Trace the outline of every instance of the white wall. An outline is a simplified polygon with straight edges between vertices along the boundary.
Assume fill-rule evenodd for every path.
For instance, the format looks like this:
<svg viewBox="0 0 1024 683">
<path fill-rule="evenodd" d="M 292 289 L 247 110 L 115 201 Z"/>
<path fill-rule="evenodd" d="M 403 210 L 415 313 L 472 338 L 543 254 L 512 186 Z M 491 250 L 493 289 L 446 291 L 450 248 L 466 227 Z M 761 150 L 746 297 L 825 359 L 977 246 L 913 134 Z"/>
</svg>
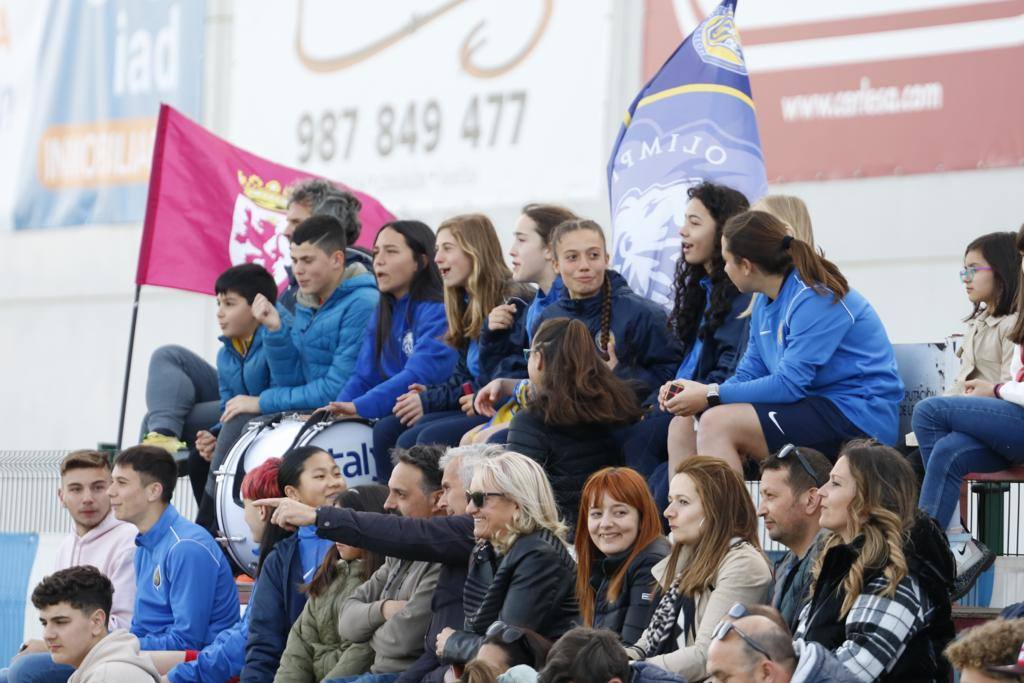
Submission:
<svg viewBox="0 0 1024 683">
<path fill-rule="evenodd" d="M 77 448 L 115 439 L 127 343 L 140 225 L 0 233 L 0 271 L 4 276 L 0 306 L 0 450 Z M 995 230 L 1015 230 L 1024 220 L 1024 167 L 926 175 L 792 184 L 771 189 L 804 197 L 812 212 L 818 242 L 878 309 L 894 342 L 937 340 L 957 330 L 967 308 L 957 276 L 964 245 L 976 235 Z M 146 287 L 142 292 L 125 434 L 127 444 L 133 442 L 144 411 L 144 382 L 149 355 L 160 344 L 184 344 L 212 361 L 217 347 L 213 301 L 203 296 Z M 216 132 L 230 136 L 225 127 L 231 82 L 230 48 L 233 4 L 224 0 L 209 3 L 203 121 Z M 640 25 L 636 2 L 618 6 L 616 49 L 609 110 L 622 111 L 639 85 Z M 433 225 L 450 213 L 481 209 L 493 217 L 506 244 L 519 204 L 540 199 L 558 200 L 558 188 L 552 188 L 549 197 L 511 197 L 504 206 L 431 207 L 414 211 L 407 207 L 396 207 L 398 213 L 423 219 Z M 608 225 L 606 198 L 600 195 L 571 207 Z M 617 126 L 618 115 L 609 118 L 611 127 Z M 609 129 L 608 147 L 615 132 Z"/>
</svg>

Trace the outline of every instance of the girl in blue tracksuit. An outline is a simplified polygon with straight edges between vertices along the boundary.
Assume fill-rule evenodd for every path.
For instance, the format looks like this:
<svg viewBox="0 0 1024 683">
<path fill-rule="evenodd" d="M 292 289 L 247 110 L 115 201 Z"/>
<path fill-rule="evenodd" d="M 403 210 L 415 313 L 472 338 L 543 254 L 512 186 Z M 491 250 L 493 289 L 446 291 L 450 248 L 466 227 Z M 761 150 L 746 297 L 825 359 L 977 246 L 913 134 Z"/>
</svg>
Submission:
<svg viewBox="0 0 1024 683">
<path fill-rule="evenodd" d="M 693 415 L 705 410 L 698 427 L 697 450 L 724 458 L 739 472 L 741 453 L 759 460 L 788 443 L 815 448 L 834 457 L 842 443 L 853 438 L 873 437 L 886 444 L 896 443 L 898 428 L 898 405 L 904 394 L 891 345 L 879 317 L 864 297 L 850 288 L 840 270 L 807 244 L 788 235 L 784 222 L 764 211 L 748 211 L 729 220 L 722 238 L 727 273 L 740 291 L 762 293 L 754 306 L 747 350 L 733 376 L 721 385 L 686 382 L 677 404 L 684 414 Z"/>
<path fill-rule="evenodd" d="M 314 527 L 303 527 L 293 534 L 271 524 L 263 537 L 257 571 L 258 577 L 249 606 L 249 634 L 245 650 L 245 661 L 240 678 L 248 683 L 272 683 L 292 625 L 306 603 L 306 594 L 299 591 L 299 587 L 310 582 L 332 543 L 316 536 Z M 282 494 L 312 507 L 324 506 L 342 489 L 343 481 L 338 466 L 331 455 L 317 447 L 305 446 L 289 450 L 283 457 L 279 466 L 277 482 Z"/>
<path fill-rule="evenodd" d="M 457 445 L 465 432 L 487 420 L 472 412 L 472 394 L 492 378 L 501 374 L 525 372 L 525 360 L 521 353 L 499 359 L 485 358 L 481 353 L 480 340 L 489 312 L 504 300 L 513 298 L 521 300 L 524 311 L 532 297 L 532 292 L 512 281 L 511 274 L 502 257 L 500 243 L 493 225 L 487 217 L 479 214 L 468 214 L 446 220 L 438 228 L 435 261 L 442 275 L 447 326 L 443 341 L 460 355 L 454 370 L 444 381 L 428 385 L 411 382 L 407 392 L 398 397 L 392 409 L 393 415 L 378 421 L 374 428 L 374 453 L 386 454 L 396 445 L 405 448 L 418 443 Z M 525 345 L 525 324 L 518 324 L 514 344 Z"/>
<path fill-rule="evenodd" d="M 374 246 L 374 270 L 381 295 L 377 309 L 366 331 L 354 372 L 330 407 L 335 414 L 377 419 L 389 415 L 398 397 L 414 384 L 432 385 L 442 382 L 450 376 L 459 354 L 442 340 L 447 330 L 441 275 L 435 262 L 435 236 L 428 226 L 418 221 L 395 221 L 384 226 L 377 235 Z M 387 452 L 375 451 L 378 480 L 386 482 L 392 469 Z"/>
<path fill-rule="evenodd" d="M 247 608 L 241 619 L 232 627 L 223 631 L 207 646 L 186 661 L 182 661 L 188 653 L 150 653 L 159 670 L 164 671 L 162 664 L 166 658 L 179 663 L 166 674 L 171 683 L 221 683 L 239 675 L 243 666 L 251 611 Z M 251 504 L 257 500 L 280 497 L 281 493 L 278 487 L 278 472 L 281 460 L 277 458 L 272 458 L 246 473 L 242 482 L 240 492 L 246 511 L 245 517 L 254 541 L 261 542 L 267 527 L 266 518 L 268 514 L 257 509 Z"/>
</svg>

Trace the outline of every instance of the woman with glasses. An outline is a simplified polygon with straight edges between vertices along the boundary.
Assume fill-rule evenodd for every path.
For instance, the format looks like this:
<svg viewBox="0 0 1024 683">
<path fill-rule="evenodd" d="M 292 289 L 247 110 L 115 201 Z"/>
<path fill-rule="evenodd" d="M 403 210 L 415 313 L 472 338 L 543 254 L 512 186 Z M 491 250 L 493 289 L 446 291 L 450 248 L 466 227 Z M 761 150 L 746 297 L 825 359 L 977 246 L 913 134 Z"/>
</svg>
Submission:
<svg viewBox="0 0 1024 683">
<path fill-rule="evenodd" d="M 651 570 L 660 588 L 661 597 L 648 625 L 634 646 L 625 648 L 631 659 L 642 660 L 690 680 L 701 680 L 707 676 L 707 652 L 717 625 L 735 603 L 757 604 L 767 602 L 772 577 L 770 566 L 759 545 L 756 516 L 751 498 L 740 476 L 721 459 L 697 455 L 683 462 L 670 482 L 668 506 L 664 514 L 669 522 L 673 547 L 670 556 Z"/>
<path fill-rule="evenodd" d="M 898 681 L 944 682 L 950 680 L 950 669 L 940 653 L 954 635 L 949 595 L 954 572 L 953 561 L 940 530 L 930 518 L 918 512 L 915 479 L 906 458 L 892 448 L 865 441 L 848 443 L 831 471 L 829 480 L 819 491 L 822 499 L 820 525 L 829 532 L 812 572 L 811 597 L 801 613 L 795 638 L 818 642 L 833 653 L 846 668 L 863 682 Z"/>
<path fill-rule="evenodd" d="M 965 473 L 996 471 L 1024 461 L 1024 417 L 1020 350 L 1013 347 L 1024 339 L 1024 323 L 1019 317 L 1022 238 L 1011 233 L 995 233 L 981 237 L 968 246 L 961 275 L 974 309 L 968 320 L 969 328 L 961 347 L 961 370 L 946 396 L 929 398 L 915 405 L 912 423 L 925 471 L 919 506 L 945 527 L 957 564 L 957 578 L 953 599 L 963 596 L 995 559 L 994 553 L 973 538 L 964 527 L 959 506 L 960 484 Z"/>
<path fill-rule="evenodd" d="M 621 447 L 615 436 L 615 428 L 640 419 L 640 409 L 633 392 L 602 360 L 585 324 L 578 320 L 559 318 L 543 322 L 536 331 L 528 357 L 529 386 L 525 390 L 524 408 L 517 413 L 510 424 L 507 439 L 508 449 L 532 458 L 544 468 L 552 487 L 561 517 L 570 529 L 575 528 L 581 490 L 590 475 L 601 468 L 623 464 Z"/>
<path fill-rule="evenodd" d="M 570 629 L 579 618 L 574 590 L 576 566 L 564 542 L 566 527 L 559 519 L 553 493 L 542 468 L 534 461 L 517 453 L 506 453 L 481 462 L 474 472 L 466 510 L 474 519 L 474 536 L 478 542 L 471 557 L 465 583 L 463 604 L 466 617 L 463 630 L 444 628 L 438 636 L 434 647 L 441 661 L 457 664 L 468 662 L 476 655 L 490 626 L 497 621 L 522 628 L 528 628 L 553 641 Z"/>
</svg>

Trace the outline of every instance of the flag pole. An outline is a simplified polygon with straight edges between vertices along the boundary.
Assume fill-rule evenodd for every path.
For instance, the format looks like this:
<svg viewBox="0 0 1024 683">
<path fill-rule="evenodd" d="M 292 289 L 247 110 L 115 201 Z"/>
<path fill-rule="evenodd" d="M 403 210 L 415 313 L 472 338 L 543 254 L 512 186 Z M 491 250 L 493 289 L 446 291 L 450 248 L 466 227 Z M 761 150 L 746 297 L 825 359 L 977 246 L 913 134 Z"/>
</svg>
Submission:
<svg viewBox="0 0 1024 683">
<path fill-rule="evenodd" d="M 141 288 L 141 284 L 136 284 L 133 302 L 126 362 L 123 385 L 118 427 L 116 441 L 116 452 L 120 452 L 122 444 L 122 437 L 126 415 L 127 403 L 134 344 Z"/>
</svg>

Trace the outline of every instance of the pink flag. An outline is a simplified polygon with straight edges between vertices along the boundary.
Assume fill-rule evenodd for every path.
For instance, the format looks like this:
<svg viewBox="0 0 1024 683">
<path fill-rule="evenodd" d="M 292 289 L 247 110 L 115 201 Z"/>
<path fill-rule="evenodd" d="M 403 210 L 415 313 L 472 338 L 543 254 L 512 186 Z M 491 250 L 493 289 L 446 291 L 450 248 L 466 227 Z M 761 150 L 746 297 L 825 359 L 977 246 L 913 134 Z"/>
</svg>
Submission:
<svg viewBox="0 0 1024 683">
<path fill-rule="evenodd" d="M 211 294 L 218 275 L 232 265 L 251 262 L 263 265 L 283 288 L 287 281 L 288 239 L 283 235 L 287 198 L 284 191 L 296 181 L 312 177 L 310 174 L 268 161 L 228 143 L 167 105 L 162 105 L 159 115 L 136 283 L 162 286 Z M 363 203 L 360 215 L 362 230 L 357 245 L 370 246 L 382 224 L 395 219 L 375 198 L 336 182 L 337 187 L 353 193 Z"/>
</svg>

